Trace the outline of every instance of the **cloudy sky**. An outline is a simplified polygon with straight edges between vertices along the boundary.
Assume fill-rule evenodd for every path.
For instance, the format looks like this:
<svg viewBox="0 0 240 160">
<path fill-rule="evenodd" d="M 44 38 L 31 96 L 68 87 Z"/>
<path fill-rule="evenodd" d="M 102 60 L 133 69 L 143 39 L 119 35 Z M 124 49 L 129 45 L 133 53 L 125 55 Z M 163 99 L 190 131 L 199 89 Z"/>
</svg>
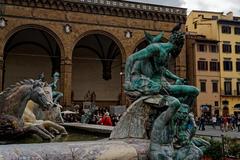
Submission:
<svg viewBox="0 0 240 160">
<path fill-rule="evenodd" d="M 204 10 L 213 11 L 224 12 L 225 14 L 230 11 L 232 11 L 235 16 L 240 16 L 240 0 L 126 0 L 128 1 L 132 1 L 149 3 L 165 5 L 180 7 L 188 8 L 188 12 L 190 12 L 192 10 Z"/>
</svg>

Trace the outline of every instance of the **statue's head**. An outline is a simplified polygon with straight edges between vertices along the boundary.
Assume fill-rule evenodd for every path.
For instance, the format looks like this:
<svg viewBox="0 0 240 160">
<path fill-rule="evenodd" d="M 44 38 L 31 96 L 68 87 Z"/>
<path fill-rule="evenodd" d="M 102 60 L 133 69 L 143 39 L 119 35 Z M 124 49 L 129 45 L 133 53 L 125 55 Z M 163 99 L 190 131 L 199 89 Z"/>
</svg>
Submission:
<svg viewBox="0 0 240 160">
<path fill-rule="evenodd" d="M 53 77 L 58 77 L 59 79 L 60 75 L 59 72 L 55 72 L 53 75 Z"/>
<path fill-rule="evenodd" d="M 31 95 L 30 94 L 30 99 L 36 103 L 44 110 L 48 109 L 54 106 L 54 104 L 48 97 L 45 91 L 44 92 L 45 83 L 40 81 L 36 80 L 33 85 Z"/>
<path fill-rule="evenodd" d="M 184 120 L 188 117 L 189 111 L 189 106 L 185 104 L 181 104 L 181 107 L 180 107 L 175 115 L 175 118 L 179 120 Z"/>
<path fill-rule="evenodd" d="M 175 58 L 179 55 L 184 44 L 184 39 L 185 35 L 184 33 L 180 31 L 181 25 L 182 24 L 179 24 L 172 29 L 172 34 L 170 36 L 169 42 L 173 44 L 174 46 L 174 47 L 171 52 L 171 56 L 174 58 Z"/>
</svg>

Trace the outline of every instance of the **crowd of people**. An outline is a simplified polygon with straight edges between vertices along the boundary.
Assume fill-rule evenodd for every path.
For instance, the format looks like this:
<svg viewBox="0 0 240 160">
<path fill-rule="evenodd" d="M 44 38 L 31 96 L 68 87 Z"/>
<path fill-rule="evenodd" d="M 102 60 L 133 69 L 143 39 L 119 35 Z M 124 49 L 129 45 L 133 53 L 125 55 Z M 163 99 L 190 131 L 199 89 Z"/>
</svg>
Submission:
<svg viewBox="0 0 240 160">
<path fill-rule="evenodd" d="M 217 126 L 219 126 L 222 132 L 235 131 L 236 131 L 240 132 L 240 116 L 231 115 L 223 116 L 214 115 L 211 117 L 205 115 L 201 115 L 203 116 L 196 118 L 196 121 L 198 125 L 198 129 L 201 130 L 205 130 L 205 125 L 207 124 L 212 125 L 212 126 L 215 130 Z"/>
<path fill-rule="evenodd" d="M 92 120 L 89 122 L 92 124 L 104 125 L 109 126 L 116 126 L 116 125 L 119 120 L 121 116 L 120 114 L 116 115 L 118 114 L 112 114 L 110 115 L 108 110 L 101 111 L 100 109 L 100 111 L 98 110 L 93 116 Z"/>
<path fill-rule="evenodd" d="M 211 125 L 215 130 L 218 126 L 223 132 L 231 131 L 235 131 L 240 132 L 240 116 L 231 115 L 223 116 L 214 115 L 210 117 L 204 114 L 200 117 L 196 117 L 196 122 L 198 125 L 198 129 L 201 130 L 205 130 L 205 125 Z M 89 122 L 89 124 L 95 124 L 109 126 L 116 126 L 117 122 L 120 120 L 121 114 L 110 114 L 108 109 L 103 107 L 98 107 L 98 108 L 93 114 Z M 62 116 L 64 120 L 64 122 L 81 122 L 81 116 L 85 114 L 84 110 L 80 107 L 74 110 L 76 111 L 72 111 L 65 113 L 67 114 L 62 114 Z"/>
<path fill-rule="evenodd" d="M 94 124 L 110 126 L 115 126 L 119 120 L 121 116 L 121 114 L 110 114 L 108 109 L 106 108 L 99 107 L 93 114 L 89 122 L 89 124 Z M 71 122 L 69 123 L 77 122 L 81 122 L 81 118 L 85 113 L 83 109 L 82 108 L 78 108 L 74 110 L 76 111 L 70 111 L 61 113 L 64 120 L 64 122 Z"/>
</svg>

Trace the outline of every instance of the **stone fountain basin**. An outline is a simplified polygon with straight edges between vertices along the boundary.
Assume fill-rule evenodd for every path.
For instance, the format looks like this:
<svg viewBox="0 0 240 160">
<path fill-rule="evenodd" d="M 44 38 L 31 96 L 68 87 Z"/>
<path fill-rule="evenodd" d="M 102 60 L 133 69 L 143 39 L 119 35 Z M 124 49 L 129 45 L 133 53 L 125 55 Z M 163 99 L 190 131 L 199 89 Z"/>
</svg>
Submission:
<svg viewBox="0 0 240 160">
<path fill-rule="evenodd" d="M 149 140 L 134 139 L 114 140 L 103 139 L 105 140 L 95 141 L 69 142 L 53 143 L 28 144 L 23 144 L 1 145 L 0 148 L 0 159 L 7 160 L 96 160 L 136 160 L 138 159 L 143 160 L 147 159 L 147 154 L 149 146 Z"/>
<path fill-rule="evenodd" d="M 110 140 L 107 138 L 95 141 L 86 141 L 64 142 L 41 143 L 23 144 L 16 144 L 0 145 L 0 160 L 62 160 L 114 160 L 136 160 L 138 159 L 143 160 L 148 159 L 147 156 L 149 145 L 149 141 L 142 139 L 126 139 Z M 89 124 L 73 123 L 66 123 L 62 125 L 68 129 L 73 129 L 79 131 L 79 133 L 86 131 L 90 134 L 103 134 L 109 136 L 113 128 L 114 127 L 109 126 L 93 125 Z"/>
</svg>

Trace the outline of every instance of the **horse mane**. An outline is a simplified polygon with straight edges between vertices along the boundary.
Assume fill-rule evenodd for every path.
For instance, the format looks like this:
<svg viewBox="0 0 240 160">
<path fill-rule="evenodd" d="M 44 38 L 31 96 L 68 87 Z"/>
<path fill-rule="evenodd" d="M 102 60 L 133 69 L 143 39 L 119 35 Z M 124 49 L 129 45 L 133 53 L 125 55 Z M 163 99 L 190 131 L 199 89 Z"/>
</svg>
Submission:
<svg viewBox="0 0 240 160">
<path fill-rule="evenodd" d="M 20 86 L 25 85 L 33 85 L 35 81 L 36 80 L 30 79 L 25 80 L 27 79 L 17 82 L 13 85 L 11 85 L 5 89 L 5 90 L 0 93 L 0 106 L 1 108 L 6 98 L 11 95 L 16 91 L 17 91 Z"/>
</svg>

